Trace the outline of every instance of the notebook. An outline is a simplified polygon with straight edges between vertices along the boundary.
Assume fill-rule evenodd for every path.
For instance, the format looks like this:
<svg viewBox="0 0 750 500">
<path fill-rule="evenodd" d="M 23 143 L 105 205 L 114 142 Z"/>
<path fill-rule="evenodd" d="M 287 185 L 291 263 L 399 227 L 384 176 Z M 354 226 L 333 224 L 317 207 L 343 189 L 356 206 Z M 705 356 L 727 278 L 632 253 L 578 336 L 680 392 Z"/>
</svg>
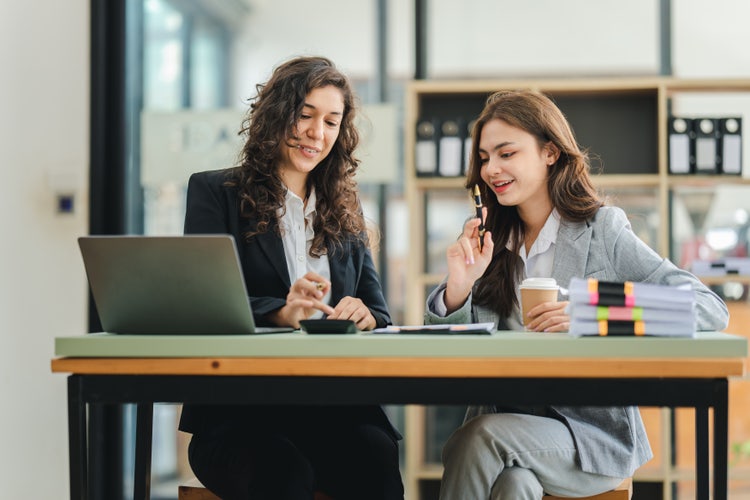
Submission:
<svg viewBox="0 0 750 500">
<path fill-rule="evenodd" d="M 289 332 L 293 328 L 277 327 L 256 327 L 249 302 L 234 239 L 229 235 L 188 235 L 184 236 L 94 236 L 80 237 L 78 241 L 92 293 L 104 331 L 119 334 L 243 334 Z"/>
<path fill-rule="evenodd" d="M 412 325 L 394 326 L 390 326 L 373 330 L 372 333 L 397 334 L 474 334 L 489 335 L 496 329 L 496 325 L 492 321 L 487 323 L 453 324 Z"/>
</svg>

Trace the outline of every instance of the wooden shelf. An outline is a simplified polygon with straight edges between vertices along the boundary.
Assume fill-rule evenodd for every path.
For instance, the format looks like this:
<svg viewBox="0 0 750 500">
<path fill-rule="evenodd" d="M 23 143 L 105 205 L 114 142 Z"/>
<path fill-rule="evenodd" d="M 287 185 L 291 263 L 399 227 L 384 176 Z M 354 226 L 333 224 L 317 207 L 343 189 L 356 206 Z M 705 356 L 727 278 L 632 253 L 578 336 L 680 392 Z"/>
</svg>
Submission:
<svg viewBox="0 0 750 500">
<path fill-rule="evenodd" d="M 463 177 L 424 177 L 415 175 L 414 159 L 417 121 L 425 115 L 440 117 L 453 116 L 457 113 L 465 113 L 467 119 L 476 116 L 488 94 L 501 89 L 533 88 L 550 94 L 565 110 L 581 142 L 580 129 L 588 129 L 592 141 L 604 141 L 598 145 L 582 142 L 582 147 L 592 146 L 594 159 L 601 153 L 595 147 L 609 148 L 613 154 L 622 154 L 628 159 L 602 157 L 603 173 L 594 173 L 593 179 L 597 187 L 610 193 L 640 188 L 654 190 L 658 220 L 667 222 L 659 225 L 654 248 L 664 256 L 670 250 L 669 197 L 671 189 L 692 188 L 709 189 L 722 184 L 750 185 L 750 179 L 725 175 L 672 175 L 668 174 L 667 127 L 669 100 L 681 93 L 750 92 L 750 79 L 683 79 L 656 76 L 629 78 L 581 78 L 486 80 L 425 80 L 410 82 L 406 94 L 405 142 L 406 193 L 410 216 L 410 248 L 424 249 L 425 215 L 429 209 L 423 196 L 430 192 L 453 191 L 459 193 L 465 190 Z M 425 251 L 411 250 L 407 267 L 406 322 L 421 322 L 425 296 L 424 286 L 440 281 L 423 275 Z M 631 124 L 621 129 L 622 144 L 613 145 L 609 131 L 605 141 L 598 135 L 602 123 L 617 123 L 623 120 Z M 646 150 L 654 152 L 640 156 L 653 165 L 641 165 L 634 161 L 634 144 L 638 144 L 637 151 Z M 652 131 L 644 139 L 643 130 Z M 628 108 L 631 101 L 637 112 Z M 640 134 L 632 138 L 628 134 Z"/>
<path fill-rule="evenodd" d="M 704 284 L 709 285 L 719 285 L 727 283 L 735 283 L 750 284 L 750 275 L 723 275 L 721 276 L 697 276 Z"/>
<path fill-rule="evenodd" d="M 427 273 L 429 274 L 424 274 L 420 275 L 420 280 L 423 286 L 431 285 L 435 286 L 441 283 L 445 276 L 444 274 L 431 274 Z"/>
<path fill-rule="evenodd" d="M 437 176 L 433 177 L 418 177 L 415 182 L 418 189 L 426 191 L 433 190 L 447 190 L 451 189 L 460 190 L 465 190 L 464 186 L 465 178 L 463 177 L 440 177 Z"/>
<path fill-rule="evenodd" d="M 600 175 L 593 175 L 592 178 L 596 186 L 602 188 L 618 188 L 645 187 L 654 188 L 659 186 L 662 180 L 658 174 L 643 174 L 639 175 L 625 174 L 602 174 Z"/>
<path fill-rule="evenodd" d="M 635 187 L 658 187 L 662 181 L 661 177 L 657 174 L 593 174 L 592 178 L 597 187 L 608 188 Z M 415 184 L 416 188 L 423 191 L 442 190 L 466 190 L 464 185 L 465 177 L 417 177 Z M 710 179 L 717 178 L 722 178 L 721 176 L 714 176 Z M 750 178 L 747 183 L 750 184 Z M 722 177 L 726 180 L 726 176 Z"/>
<path fill-rule="evenodd" d="M 454 95 L 458 93 L 489 93 L 505 88 L 530 88 L 548 92 L 555 91 L 589 95 L 596 92 L 611 93 L 632 93 L 640 91 L 652 91 L 656 89 L 672 94 L 679 92 L 745 92 L 750 89 L 750 85 L 747 79 L 688 79 L 654 76 L 655 77 L 609 78 L 553 78 L 495 80 L 491 79 L 458 80 L 446 79 L 419 80 L 411 83 L 411 91 L 420 94 L 439 94 Z"/>
<path fill-rule="evenodd" d="M 545 92 L 556 101 L 568 118 L 581 146 L 588 150 L 592 159 L 593 179 L 597 188 L 614 195 L 640 189 L 653 191 L 654 203 L 644 198 L 660 221 L 653 244 L 655 250 L 663 256 L 669 255 L 671 234 L 670 197 L 675 190 L 710 189 L 726 184 L 750 186 L 750 179 L 727 175 L 670 175 L 668 169 L 668 141 L 667 126 L 671 100 L 683 94 L 740 92 L 750 95 L 750 79 L 684 79 L 655 76 L 630 78 L 554 78 L 498 80 L 426 80 L 410 82 L 405 95 L 405 191 L 410 217 L 410 248 L 406 274 L 406 324 L 422 323 L 427 289 L 441 282 L 445 276 L 426 273 L 426 215 L 435 200 L 426 195 L 430 193 L 465 192 L 464 177 L 423 177 L 415 175 L 416 124 L 422 118 L 439 120 L 459 118 L 467 123 L 480 112 L 488 95 L 500 89 L 529 88 Z M 408 407 L 407 418 L 413 432 L 407 432 L 407 491 L 419 491 L 419 481 L 438 480 L 442 470 L 440 464 L 424 464 L 424 408 Z M 691 480 L 692 474 L 669 466 L 669 457 L 662 456 L 660 465 L 643 468 L 636 475 L 636 481 L 669 483 L 676 480 Z M 750 285 L 750 276 L 704 277 L 704 282 L 712 285 L 738 281 Z M 658 423 L 662 436 L 668 435 L 669 421 L 663 413 Z M 661 453 L 668 453 L 669 443 L 661 441 Z M 444 249 L 430 247 L 430 255 L 435 255 Z M 669 488 L 664 486 L 665 498 L 671 498 Z"/>
<path fill-rule="evenodd" d="M 750 186 L 750 178 L 744 178 L 739 176 L 721 175 L 668 175 L 668 181 L 669 187 L 675 188 L 682 187 L 705 187 L 712 188 L 718 185 L 724 184 L 739 185 L 745 185 Z"/>
</svg>

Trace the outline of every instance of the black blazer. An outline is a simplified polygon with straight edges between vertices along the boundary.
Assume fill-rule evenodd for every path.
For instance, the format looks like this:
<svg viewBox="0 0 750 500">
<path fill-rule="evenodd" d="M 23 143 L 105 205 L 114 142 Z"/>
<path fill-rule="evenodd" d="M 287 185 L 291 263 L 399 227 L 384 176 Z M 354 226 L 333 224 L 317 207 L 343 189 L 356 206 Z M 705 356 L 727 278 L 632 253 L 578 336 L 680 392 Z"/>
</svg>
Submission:
<svg viewBox="0 0 750 500">
<path fill-rule="evenodd" d="M 234 236 L 255 321 L 258 326 L 273 326 L 266 317 L 268 313 L 284 306 L 291 285 L 281 238 L 273 230 L 257 236 L 248 242 L 244 235 L 256 223 L 253 219 L 240 216 L 238 188 L 225 186 L 229 170 L 214 170 L 191 175 L 188 185 L 184 233 L 189 234 L 229 234 Z M 380 328 L 391 323 L 390 317 L 369 249 L 354 237 L 345 242 L 344 251 L 329 256 L 331 276 L 331 302 L 333 306 L 344 296 L 358 297 L 367 305 Z M 184 432 L 196 433 L 235 423 L 242 426 L 254 423 L 264 426 L 284 421 L 291 410 L 287 407 L 241 407 L 184 405 L 179 428 Z M 347 421 L 351 419 L 377 424 L 388 430 L 396 437 L 401 437 L 391 425 L 381 408 L 376 405 L 337 411 Z"/>
</svg>

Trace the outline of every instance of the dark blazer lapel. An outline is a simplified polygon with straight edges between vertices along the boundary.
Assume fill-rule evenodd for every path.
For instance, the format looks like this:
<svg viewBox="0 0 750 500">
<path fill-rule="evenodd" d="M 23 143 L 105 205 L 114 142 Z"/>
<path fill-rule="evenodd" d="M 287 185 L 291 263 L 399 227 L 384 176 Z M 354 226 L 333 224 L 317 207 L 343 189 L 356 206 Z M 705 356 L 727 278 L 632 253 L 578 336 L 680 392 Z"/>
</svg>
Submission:
<svg viewBox="0 0 750 500">
<path fill-rule="evenodd" d="M 258 245 L 268 261 L 278 274 L 280 279 L 286 284 L 287 288 L 291 288 L 291 283 L 288 270 L 282 241 L 280 237 L 276 234 L 274 230 L 270 230 L 262 234 L 255 236 Z"/>
<path fill-rule="evenodd" d="M 553 276 L 559 285 L 567 288 L 572 277 L 584 277 L 588 260 L 588 255 L 592 234 L 592 229 L 590 225 L 584 222 L 569 222 L 561 221 L 555 246 L 555 250 Z"/>
<path fill-rule="evenodd" d="M 343 251 L 329 252 L 329 261 L 332 287 L 331 304 L 336 305 L 346 295 L 354 296 L 356 291 L 356 287 L 354 271 L 354 267 L 352 263 L 352 258 L 351 243 L 347 240 L 343 246 Z"/>
</svg>

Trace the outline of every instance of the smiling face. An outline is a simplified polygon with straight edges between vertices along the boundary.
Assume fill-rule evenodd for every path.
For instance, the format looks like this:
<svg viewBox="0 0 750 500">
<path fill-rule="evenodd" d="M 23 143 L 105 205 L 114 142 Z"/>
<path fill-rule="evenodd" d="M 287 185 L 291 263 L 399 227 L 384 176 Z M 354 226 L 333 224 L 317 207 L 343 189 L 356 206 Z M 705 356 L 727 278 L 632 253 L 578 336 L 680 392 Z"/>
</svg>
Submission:
<svg viewBox="0 0 750 500">
<path fill-rule="evenodd" d="M 481 130 L 478 150 L 480 161 L 480 176 L 497 198 L 498 203 L 507 206 L 517 206 L 521 213 L 533 208 L 552 207 L 547 185 L 549 168 L 555 161 L 557 156 L 549 146 L 541 147 L 535 136 L 500 119 L 492 119 L 485 123 Z"/>
<path fill-rule="evenodd" d="M 283 146 L 280 154 L 279 169 L 280 176 L 286 185 L 304 199 L 304 190 L 308 174 L 322 161 L 328 156 L 337 140 L 345 109 L 343 92 L 334 86 L 330 85 L 314 89 L 307 94 L 300 117 L 295 125 L 294 136 L 287 145 Z"/>
</svg>

